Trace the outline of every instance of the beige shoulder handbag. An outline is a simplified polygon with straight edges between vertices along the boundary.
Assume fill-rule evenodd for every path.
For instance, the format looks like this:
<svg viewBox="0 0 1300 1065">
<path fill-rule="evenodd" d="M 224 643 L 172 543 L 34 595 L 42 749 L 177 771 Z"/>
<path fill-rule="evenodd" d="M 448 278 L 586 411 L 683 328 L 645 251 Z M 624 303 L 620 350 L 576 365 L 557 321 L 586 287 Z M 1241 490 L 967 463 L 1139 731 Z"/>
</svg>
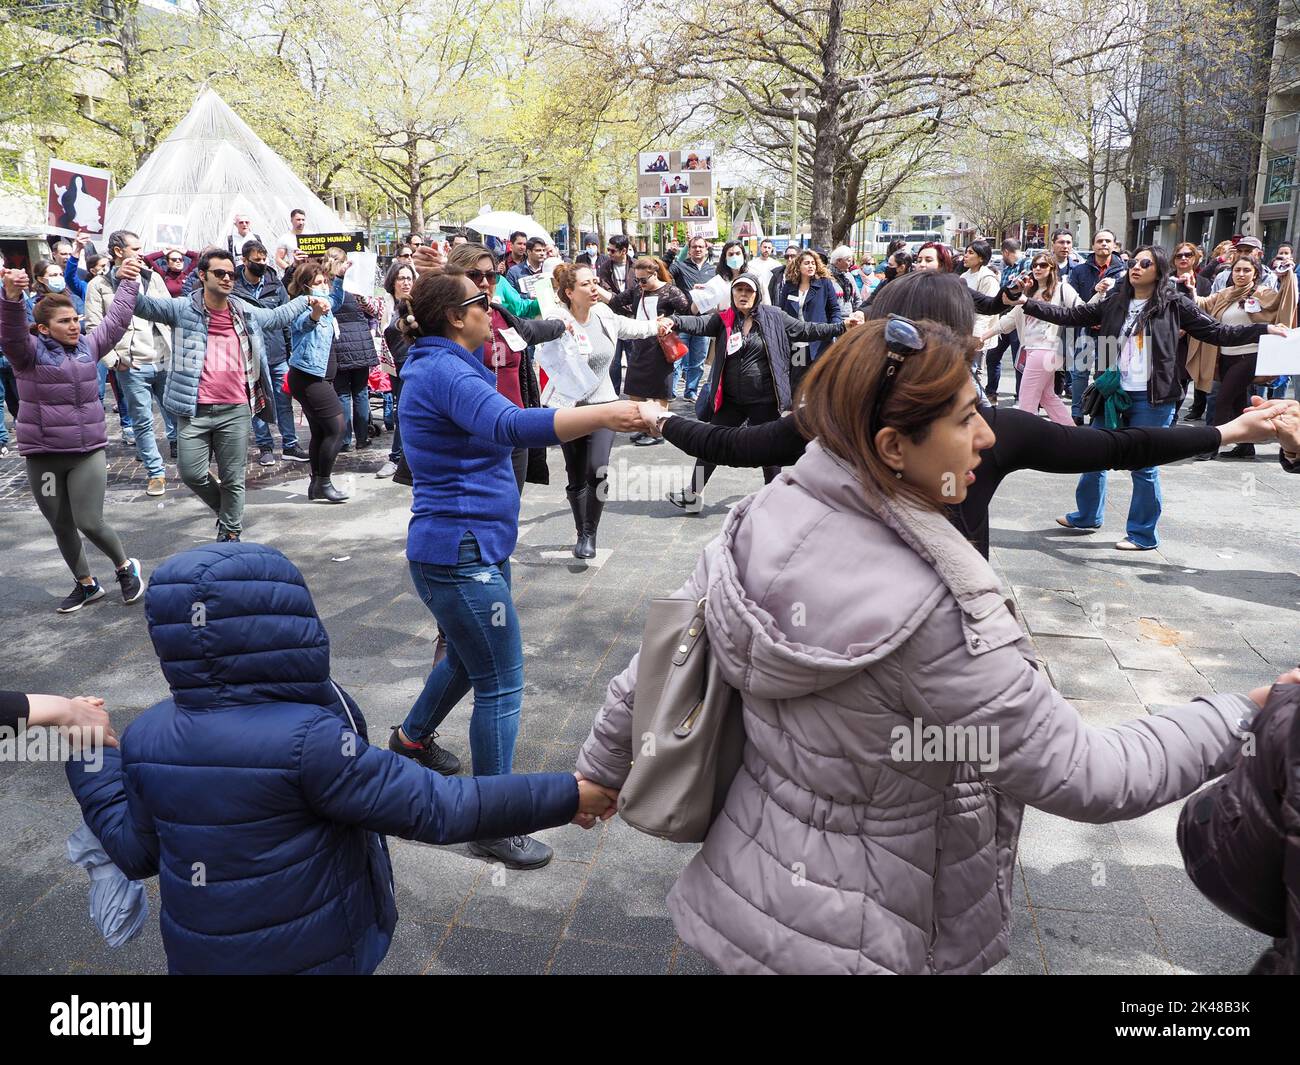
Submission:
<svg viewBox="0 0 1300 1065">
<path fill-rule="evenodd" d="M 705 600 L 652 599 L 641 644 L 633 714 L 633 746 L 636 756 L 619 796 L 619 814 L 638 831 L 678 842 L 703 842 L 740 765 L 745 737 L 740 696 L 723 678 L 710 652 L 705 625 Z"/>
</svg>

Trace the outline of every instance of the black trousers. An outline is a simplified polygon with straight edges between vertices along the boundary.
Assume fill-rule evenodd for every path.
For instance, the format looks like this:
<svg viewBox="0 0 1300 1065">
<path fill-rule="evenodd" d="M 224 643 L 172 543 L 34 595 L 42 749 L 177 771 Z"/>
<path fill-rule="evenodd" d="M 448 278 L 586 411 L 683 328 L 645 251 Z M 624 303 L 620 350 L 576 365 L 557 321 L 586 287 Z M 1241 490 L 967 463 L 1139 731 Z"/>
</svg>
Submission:
<svg viewBox="0 0 1300 1065">
<path fill-rule="evenodd" d="M 309 374 L 290 366 L 288 378 L 291 394 L 301 406 L 311 431 L 309 454 L 311 475 L 329 479 L 343 440 L 344 420 L 342 406 L 332 381 Z"/>
<path fill-rule="evenodd" d="M 724 391 L 722 405 L 713 415 L 711 424 L 729 427 L 737 427 L 747 423 L 753 425 L 774 421 L 780 417 L 780 412 L 774 399 L 755 403 L 741 403 L 729 398 Z M 715 466 L 698 460 L 694 473 L 694 488 L 697 493 L 701 491 L 713 474 Z M 780 471 L 780 466 L 763 466 L 764 483 L 770 483 Z"/>
<path fill-rule="evenodd" d="M 1214 414 L 1214 426 L 1218 427 L 1236 418 L 1249 403 L 1250 390 L 1256 373 L 1257 352 L 1238 355 L 1219 354 L 1218 371 L 1220 384 Z"/>
</svg>

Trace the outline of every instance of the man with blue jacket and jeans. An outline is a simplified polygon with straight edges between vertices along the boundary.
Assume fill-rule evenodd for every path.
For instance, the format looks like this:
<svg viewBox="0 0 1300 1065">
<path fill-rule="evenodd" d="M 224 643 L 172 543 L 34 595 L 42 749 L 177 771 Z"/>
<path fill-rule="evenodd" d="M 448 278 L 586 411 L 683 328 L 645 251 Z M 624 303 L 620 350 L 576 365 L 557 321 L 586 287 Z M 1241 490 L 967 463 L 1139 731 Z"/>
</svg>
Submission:
<svg viewBox="0 0 1300 1065">
<path fill-rule="evenodd" d="M 264 331 L 284 329 L 309 306 L 305 295 L 274 309 L 255 308 L 240 300 L 231 301 L 237 271 L 229 252 L 213 249 L 203 254 L 194 273 L 202 286 L 187 296 L 164 299 L 142 296 L 137 299 L 136 316 L 172 326 L 173 338 L 163 404 L 177 419 L 178 465 L 181 478 L 218 516 L 218 542 L 238 541 L 241 535 L 248 448 L 247 439 L 254 412 L 270 417 L 273 406 L 273 385 L 265 350 Z M 220 480 L 214 483 L 209 472 L 210 458 L 215 452 Z"/>
<path fill-rule="evenodd" d="M 366 721 L 356 703 L 330 679 L 329 640 L 301 574 L 279 551 L 257 544 L 217 544 L 176 554 L 155 571 L 146 594 L 146 618 L 171 696 L 139 715 L 121 734 L 118 746 L 66 764 L 68 779 L 88 825 L 116 865 L 132 880 L 159 876 L 161 934 L 173 974 L 370 974 L 388 951 L 397 916 L 393 872 L 384 834 L 440 845 L 533 831 L 572 822 L 588 827 L 610 811 L 613 793 L 568 772 L 448 778 L 368 742 Z"/>
<path fill-rule="evenodd" d="M 1100 229 L 1094 236 L 1092 254 L 1070 270 L 1067 280 L 1085 303 L 1092 299 L 1101 280 L 1107 280 L 1111 286 L 1125 273 L 1125 263 L 1115 254 L 1116 236 L 1108 229 Z M 1072 402 L 1072 416 L 1077 425 L 1083 425 L 1082 401 L 1096 358 L 1096 333 L 1093 329 L 1071 330 L 1062 329 L 1062 342 L 1065 347 L 1065 367 L 1068 372 Z"/>
</svg>

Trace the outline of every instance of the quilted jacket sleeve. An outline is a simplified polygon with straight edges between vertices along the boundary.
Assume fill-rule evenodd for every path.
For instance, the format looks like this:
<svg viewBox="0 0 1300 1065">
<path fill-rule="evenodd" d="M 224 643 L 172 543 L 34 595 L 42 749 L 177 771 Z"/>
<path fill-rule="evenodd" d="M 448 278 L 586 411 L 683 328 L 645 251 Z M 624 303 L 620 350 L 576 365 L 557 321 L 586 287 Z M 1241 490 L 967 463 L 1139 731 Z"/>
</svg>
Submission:
<svg viewBox="0 0 1300 1065">
<path fill-rule="evenodd" d="M 1295 725 L 1300 686 L 1276 685 L 1255 723 L 1255 749 L 1248 754 L 1244 749 L 1235 766 L 1225 776 L 1187 802 L 1181 814 L 1176 836 L 1189 878 L 1218 907 L 1255 930 L 1280 938 L 1287 934 L 1286 817 L 1283 807 L 1288 789 L 1287 770 L 1287 746 Z"/>
<path fill-rule="evenodd" d="M 576 767 L 584 778 L 614 789 L 621 788 L 629 772 L 633 758 L 633 711 L 639 656 L 638 651 L 624 671 L 612 679 L 608 687 L 604 705 L 598 713 L 591 730 L 579 753 Z M 706 554 L 701 554 L 691 578 L 671 598 L 699 599 L 707 585 Z"/>
<path fill-rule="evenodd" d="M 66 762 L 66 773 L 73 793 L 81 807 L 84 820 L 100 841 L 106 853 L 128 878 L 135 880 L 148 878 L 158 873 L 159 843 L 153 819 L 131 790 L 123 769 L 120 749 L 106 748 L 103 752 L 103 763 L 96 772 L 84 761 L 73 759 Z"/>
<path fill-rule="evenodd" d="M 1022 802 L 1077 821 L 1102 822 L 1132 818 L 1187 795 L 1228 767 L 1257 708 L 1243 695 L 1211 695 L 1110 728 L 1091 727 L 1025 657 L 1019 644 L 1024 635 L 1009 611 L 1002 607 L 979 621 L 964 617 L 950 598 L 923 623 L 897 654 L 905 714 L 927 725 L 983 727 L 991 735 L 994 765 L 984 767 L 984 776 L 1004 792 Z"/>
<path fill-rule="evenodd" d="M 578 784 L 571 773 L 546 773 L 447 778 L 395 753 L 370 746 L 340 719 L 323 711 L 311 724 L 304 739 L 300 764 L 300 780 L 308 805 L 325 819 L 432 844 L 443 844 L 523 834 L 571 822 L 578 809 Z"/>
</svg>

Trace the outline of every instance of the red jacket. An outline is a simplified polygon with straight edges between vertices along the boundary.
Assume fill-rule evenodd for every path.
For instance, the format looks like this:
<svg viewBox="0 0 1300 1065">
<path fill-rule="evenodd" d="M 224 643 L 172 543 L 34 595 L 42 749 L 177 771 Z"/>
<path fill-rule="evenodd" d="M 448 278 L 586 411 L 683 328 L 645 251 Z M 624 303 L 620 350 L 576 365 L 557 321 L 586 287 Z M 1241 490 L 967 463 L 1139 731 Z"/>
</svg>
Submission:
<svg viewBox="0 0 1300 1065">
<path fill-rule="evenodd" d="M 165 263 L 167 250 L 160 250 L 144 256 L 144 260 L 154 271 L 160 275 L 171 296 L 176 297 L 183 295 L 183 287 L 185 282 L 196 267 L 201 253 L 193 251 L 184 252 L 187 264 L 179 274 L 170 273 Z"/>
</svg>

